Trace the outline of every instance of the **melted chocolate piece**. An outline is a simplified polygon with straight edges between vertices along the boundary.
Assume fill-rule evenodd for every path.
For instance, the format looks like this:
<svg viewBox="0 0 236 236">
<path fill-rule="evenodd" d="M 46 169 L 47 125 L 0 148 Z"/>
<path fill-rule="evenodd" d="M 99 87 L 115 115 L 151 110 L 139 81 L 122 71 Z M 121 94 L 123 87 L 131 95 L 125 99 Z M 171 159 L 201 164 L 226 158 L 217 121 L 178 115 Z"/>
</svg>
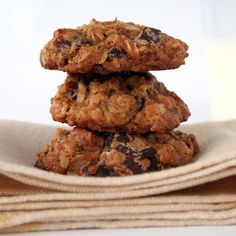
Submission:
<svg viewBox="0 0 236 236">
<path fill-rule="evenodd" d="M 141 161 L 143 159 L 147 159 L 149 160 L 151 164 L 149 168 L 149 171 L 153 171 L 157 170 L 159 162 L 159 158 L 156 155 L 156 153 L 154 149 L 152 148 L 146 148 L 148 149 L 143 149 L 141 152 L 141 159 L 140 157 Z"/>
<path fill-rule="evenodd" d="M 109 168 L 105 166 L 99 166 L 98 170 L 96 172 L 93 176 L 102 177 L 113 176 L 117 176 L 116 173 Z"/>
<path fill-rule="evenodd" d="M 110 151 L 111 149 L 111 145 L 114 139 L 114 135 L 112 132 L 107 138 L 106 140 L 104 149 L 107 151 Z"/>
<path fill-rule="evenodd" d="M 123 154 L 125 156 L 124 160 L 122 164 L 126 166 L 129 169 L 135 174 L 142 173 L 142 168 L 138 163 L 137 161 L 140 160 L 148 159 L 150 162 L 150 166 L 147 171 L 153 171 L 158 169 L 159 160 L 154 149 L 150 147 L 142 150 L 140 150 L 136 147 L 131 145 L 132 146 L 128 145 L 133 141 L 129 139 L 132 137 L 130 136 L 125 133 L 120 133 L 118 134 L 113 134 L 111 135 L 107 138 L 105 146 L 107 151 L 109 151 L 112 149 Z M 112 145 L 113 141 L 114 143 L 118 142 L 118 145 L 113 147 Z"/>
<path fill-rule="evenodd" d="M 139 39 L 144 40 L 145 40 L 150 43 L 153 43 L 160 44 L 161 40 L 160 36 L 161 32 L 162 31 L 152 28 L 146 27 L 143 31 L 140 37 L 139 38 Z"/>
<path fill-rule="evenodd" d="M 134 174 L 140 173 L 142 172 L 141 168 L 138 164 L 133 161 L 135 160 L 134 158 L 138 156 L 138 152 L 137 151 L 130 148 L 124 145 L 120 144 L 119 144 L 116 149 L 118 151 L 124 154 L 126 158 L 125 157 L 124 165 L 128 167 L 129 169 L 133 171 Z"/>
<path fill-rule="evenodd" d="M 130 142 L 130 140 L 127 134 L 125 133 L 119 133 L 116 138 L 117 140 L 118 141 L 125 144 L 128 142 Z"/>
<path fill-rule="evenodd" d="M 71 46 L 71 42 L 63 39 L 59 39 L 56 41 L 56 45 L 59 47 L 66 48 L 64 47 L 70 48 Z"/>
<path fill-rule="evenodd" d="M 108 54 L 108 59 L 112 60 L 114 58 L 121 58 L 127 55 L 125 51 L 120 51 L 120 50 L 116 48 L 112 48 Z"/>
</svg>

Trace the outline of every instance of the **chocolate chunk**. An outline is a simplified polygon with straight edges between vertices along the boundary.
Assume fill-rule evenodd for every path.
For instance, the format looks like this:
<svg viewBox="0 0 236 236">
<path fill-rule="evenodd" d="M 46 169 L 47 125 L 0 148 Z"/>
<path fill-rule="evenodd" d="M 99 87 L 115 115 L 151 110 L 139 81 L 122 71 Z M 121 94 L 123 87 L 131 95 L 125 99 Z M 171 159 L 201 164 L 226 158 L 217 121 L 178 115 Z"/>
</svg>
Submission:
<svg viewBox="0 0 236 236">
<path fill-rule="evenodd" d="M 71 46 L 71 42 L 63 39 L 58 38 L 58 41 L 57 39 L 56 43 L 58 47 L 66 48 L 70 48 Z"/>
<path fill-rule="evenodd" d="M 119 133 L 116 138 L 117 140 L 118 141 L 125 144 L 130 141 L 130 140 L 127 134 L 125 133 Z"/>
<path fill-rule="evenodd" d="M 66 58 L 64 60 L 64 65 L 68 65 L 69 64 L 69 60 L 70 59 Z"/>
<path fill-rule="evenodd" d="M 96 172 L 93 176 L 101 177 L 112 176 L 116 176 L 116 173 L 107 167 L 105 166 L 99 166 L 99 167 Z"/>
<path fill-rule="evenodd" d="M 143 31 L 140 37 L 139 38 L 139 39 L 144 40 L 145 40 L 150 43 L 153 43 L 160 44 L 161 40 L 160 36 L 161 32 L 162 31 L 152 28 L 146 27 Z"/>
<path fill-rule="evenodd" d="M 72 100 L 75 101 L 77 100 L 77 95 L 76 95 L 72 97 Z"/>
<path fill-rule="evenodd" d="M 120 50 L 116 48 L 112 48 L 108 54 L 108 59 L 112 60 L 114 58 L 121 58 L 127 55 L 125 51 L 120 51 Z"/>
<path fill-rule="evenodd" d="M 109 151 L 113 148 L 111 148 L 112 143 L 116 140 L 121 143 L 126 145 L 126 143 L 130 141 L 128 135 L 124 133 L 121 133 L 117 134 L 110 134 L 108 138 L 106 139 L 105 148 L 103 148 L 107 151 Z"/>
<path fill-rule="evenodd" d="M 110 134 L 107 138 L 106 140 L 104 149 L 107 151 L 111 150 L 111 145 L 114 139 L 114 134 Z"/>
<path fill-rule="evenodd" d="M 133 87 L 129 84 L 127 84 L 126 88 L 128 89 L 126 90 L 132 91 L 133 89 Z"/>
<path fill-rule="evenodd" d="M 143 159 L 148 159 L 151 163 L 150 168 L 149 166 L 149 171 L 153 171 L 157 170 L 159 162 L 159 160 L 154 149 L 152 148 L 146 148 L 148 149 L 143 149 L 141 152 L 141 159 L 140 157 L 141 161 Z"/>
<path fill-rule="evenodd" d="M 122 144 L 119 144 L 116 149 L 118 151 L 125 155 L 125 160 L 123 164 L 129 169 L 133 171 L 134 174 L 141 173 L 141 168 L 138 164 L 133 161 L 135 160 L 134 158 L 138 156 L 138 154 L 137 150 L 134 150 Z"/>
<path fill-rule="evenodd" d="M 157 155 L 154 149 L 150 147 L 151 148 L 147 148 L 140 151 L 138 148 L 127 145 L 131 142 L 130 137 L 130 136 L 125 133 L 121 133 L 119 134 L 113 135 L 108 138 L 106 145 L 109 145 L 109 149 L 107 150 L 111 150 L 111 146 L 114 141 L 116 141 L 121 142 L 113 149 L 115 150 L 123 154 L 124 154 L 125 158 L 123 163 L 128 169 L 132 170 L 134 174 L 141 173 L 142 173 L 142 169 L 141 166 L 134 160 L 138 160 L 148 159 L 150 162 L 150 166 L 148 170 L 149 171 L 153 171 L 158 169 L 159 160 Z"/>
</svg>

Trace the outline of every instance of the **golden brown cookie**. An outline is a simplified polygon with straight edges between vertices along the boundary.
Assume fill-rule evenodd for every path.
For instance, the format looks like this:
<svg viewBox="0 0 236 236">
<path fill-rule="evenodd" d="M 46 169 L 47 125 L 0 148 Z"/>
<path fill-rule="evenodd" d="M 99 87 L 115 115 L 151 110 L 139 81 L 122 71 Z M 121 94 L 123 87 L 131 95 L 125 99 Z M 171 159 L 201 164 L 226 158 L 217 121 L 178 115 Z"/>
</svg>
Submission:
<svg viewBox="0 0 236 236">
<path fill-rule="evenodd" d="M 55 136 L 51 142 L 43 151 L 38 154 L 38 159 L 36 165 L 37 167 L 58 173 L 63 173 L 64 175 L 67 171 L 69 166 L 75 161 L 80 162 L 81 165 L 85 165 L 89 162 L 97 162 L 99 157 L 103 150 L 105 142 L 104 138 L 99 136 L 92 132 L 84 130 L 85 129 L 74 128 L 73 131 L 69 131 L 61 129 L 57 129 Z"/>
<path fill-rule="evenodd" d="M 185 63 L 184 58 L 188 56 L 187 51 L 188 47 L 185 43 L 166 34 L 156 29 L 135 24 L 131 22 L 125 23 L 117 20 L 111 21 L 101 22 L 93 20 L 87 25 L 83 25 L 75 29 L 59 29 L 55 31 L 53 37 L 44 47 L 41 52 L 40 60 L 43 67 L 49 69 L 60 70 L 71 73 L 97 73 L 104 74 L 127 71 L 142 72 L 154 70 L 174 69 Z"/>
<path fill-rule="evenodd" d="M 49 171 L 63 174 L 87 176 L 122 176 L 146 173 L 147 172 L 160 170 L 164 168 L 180 166 L 192 162 L 193 157 L 199 150 L 198 143 L 193 135 L 189 135 L 179 132 L 172 132 L 168 134 L 155 134 L 153 133 L 145 135 L 131 135 L 124 133 L 98 133 L 82 129 L 76 128 L 70 131 L 58 129 L 55 136 L 51 142 L 43 151 L 39 153 L 36 167 Z"/>
<path fill-rule="evenodd" d="M 173 92 L 167 90 L 163 83 L 158 82 L 154 76 L 149 73 L 122 73 L 117 74 L 102 75 L 96 74 L 70 74 L 65 81 L 60 87 L 55 97 L 51 101 L 51 113 L 54 120 L 83 128 L 87 128 L 92 130 L 99 131 L 119 132 L 124 131 L 128 133 L 145 133 L 151 131 L 161 133 L 166 133 L 179 126 L 180 122 L 187 120 L 190 114 L 187 105 Z"/>
</svg>

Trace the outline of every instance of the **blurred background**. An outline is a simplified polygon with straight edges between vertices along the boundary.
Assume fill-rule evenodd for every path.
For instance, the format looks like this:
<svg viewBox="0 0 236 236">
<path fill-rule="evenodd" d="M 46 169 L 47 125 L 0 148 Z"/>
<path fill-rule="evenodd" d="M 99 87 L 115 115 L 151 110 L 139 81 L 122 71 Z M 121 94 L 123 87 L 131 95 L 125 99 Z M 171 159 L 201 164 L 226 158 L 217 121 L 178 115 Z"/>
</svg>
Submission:
<svg viewBox="0 0 236 236">
<path fill-rule="evenodd" d="M 107 0 L 33 0 L 9 0 L 0 2 L 0 26 L 1 30 L 0 43 L 0 65 L 1 70 L 0 83 L 0 119 L 13 119 L 45 123 L 53 123 L 49 112 L 50 98 L 54 96 L 58 86 L 62 83 L 66 76 L 63 72 L 45 70 L 40 66 L 39 59 L 40 50 L 51 37 L 54 30 L 65 27 L 75 27 L 87 23 L 93 18 L 100 20 L 111 20 L 116 17 L 123 21 L 130 21 L 159 29 L 186 42 L 189 46 L 189 56 L 186 61 L 186 65 L 182 66 L 178 69 L 158 72 L 153 72 L 159 80 L 165 83 L 168 89 L 175 91 L 188 105 L 192 114 L 188 122 L 198 122 L 212 120 L 236 119 L 236 0 L 180 0 L 176 1 L 170 0 L 147 0 L 143 1 L 131 0 L 121 0 L 117 1 Z"/>
</svg>

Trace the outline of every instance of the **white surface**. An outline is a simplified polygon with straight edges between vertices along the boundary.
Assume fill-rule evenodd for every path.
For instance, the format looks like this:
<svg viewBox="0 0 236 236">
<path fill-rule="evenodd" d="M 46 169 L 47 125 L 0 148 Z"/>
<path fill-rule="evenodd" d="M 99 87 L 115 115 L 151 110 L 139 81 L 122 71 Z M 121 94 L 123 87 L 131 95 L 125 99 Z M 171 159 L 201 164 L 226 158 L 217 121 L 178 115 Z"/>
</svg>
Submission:
<svg viewBox="0 0 236 236">
<path fill-rule="evenodd" d="M 189 123 L 211 119 L 210 106 L 210 101 L 208 93 L 208 67 L 206 59 L 206 39 L 212 40 L 224 37 L 228 37 L 228 33 L 235 32 L 235 10 L 236 2 L 232 0 L 221 1 L 217 0 L 213 1 L 191 0 L 166 1 L 156 0 L 139 1 L 135 0 L 101 0 L 97 1 L 87 0 L 80 1 L 72 0 L 37 0 L 33 1 L 27 0 L 0 1 L 0 25 L 1 29 L 0 46 L 1 85 L 0 90 L 0 119 L 14 119 L 47 123 L 53 123 L 49 114 L 50 98 L 56 93 L 56 86 L 64 81 L 65 73 L 46 70 L 42 69 L 39 63 L 39 53 L 44 44 L 51 38 L 54 30 L 61 27 L 75 27 L 89 22 L 92 17 L 101 20 L 109 20 L 117 17 L 121 20 L 134 22 L 158 28 L 165 32 L 182 39 L 187 42 L 190 47 L 189 52 L 190 54 L 186 61 L 186 65 L 176 70 L 156 72 L 157 78 L 165 83 L 168 88 L 177 92 L 189 106 L 192 113 Z M 115 230 L 86 230 L 20 234 L 24 235 L 42 236 L 86 235 L 127 235 L 173 235 L 194 235 L 198 236 L 211 235 L 236 235 L 236 227 L 231 225 L 226 227 L 190 227 L 168 228 L 131 229 Z M 225 101 L 228 106 L 236 101 Z M 228 91 L 222 91 L 221 97 Z M 227 83 L 231 83 L 228 78 Z"/>
<path fill-rule="evenodd" d="M 123 235 L 136 236 L 157 236 L 161 235 L 168 236 L 176 236 L 178 235 L 185 236 L 236 236 L 236 226 L 224 226 L 220 227 L 218 226 L 216 227 L 180 227 L 158 228 L 135 229 L 128 229 L 106 230 L 95 229 L 91 230 L 74 230 L 63 232 L 64 231 L 49 232 L 45 232 L 25 233 L 19 235 L 21 236 L 66 236 L 92 236 L 119 236 Z M 9 234 L 12 236 L 20 236 L 17 234 Z"/>
</svg>

